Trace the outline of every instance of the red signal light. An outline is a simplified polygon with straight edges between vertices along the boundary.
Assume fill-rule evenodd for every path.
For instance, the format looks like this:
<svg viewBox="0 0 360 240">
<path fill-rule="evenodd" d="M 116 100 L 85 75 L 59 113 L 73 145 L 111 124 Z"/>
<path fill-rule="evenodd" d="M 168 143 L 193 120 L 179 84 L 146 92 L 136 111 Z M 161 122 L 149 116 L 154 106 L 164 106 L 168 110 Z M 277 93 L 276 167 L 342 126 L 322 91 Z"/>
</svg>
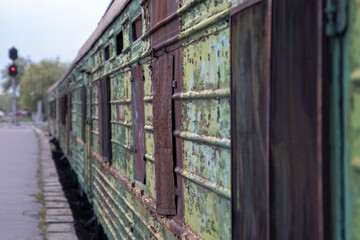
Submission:
<svg viewBox="0 0 360 240">
<path fill-rule="evenodd" d="M 10 65 L 8 69 L 9 73 L 9 74 L 11 77 L 15 77 L 17 74 L 17 66 L 15 64 L 11 64 L 13 65 Z"/>
</svg>

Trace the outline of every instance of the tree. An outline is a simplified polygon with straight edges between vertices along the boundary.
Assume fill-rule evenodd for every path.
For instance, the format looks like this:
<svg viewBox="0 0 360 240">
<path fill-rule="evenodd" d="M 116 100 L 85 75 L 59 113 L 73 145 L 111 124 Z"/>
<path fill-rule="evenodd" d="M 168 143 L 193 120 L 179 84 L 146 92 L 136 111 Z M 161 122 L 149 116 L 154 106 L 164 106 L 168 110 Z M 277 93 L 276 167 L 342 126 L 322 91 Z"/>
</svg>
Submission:
<svg viewBox="0 0 360 240">
<path fill-rule="evenodd" d="M 29 67 L 25 70 L 24 74 L 20 77 L 20 86 L 21 92 L 20 97 L 20 101 L 23 107 L 28 109 L 32 112 L 36 111 L 36 106 L 38 101 L 41 101 L 46 104 L 47 95 L 47 91 L 50 86 L 63 76 L 69 64 L 61 63 L 58 58 L 54 60 L 43 60 L 38 63 L 30 63 Z"/>
<path fill-rule="evenodd" d="M 27 58 L 19 57 L 15 60 L 15 64 L 17 65 L 18 70 L 18 74 L 16 77 L 16 83 L 18 87 L 18 85 L 20 80 L 26 70 L 29 66 L 31 62 L 31 60 Z M 1 70 L 1 76 L 3 80 L 3 81 L 1 84 L 2 87 L 5 92 L 7 92 L 12 86 L 12 79 L 8 74 L 8 69 L 11 64 L 10 62 L 9 64 L 5 66 L 6 67 Z"/>
<path fill-rule="evenodd" d="M 0 110 L 6 112 L 11 110 L 11 105 L 12 95 L 10 94 L 4 93 L 0 93 Z"/>
</svg>

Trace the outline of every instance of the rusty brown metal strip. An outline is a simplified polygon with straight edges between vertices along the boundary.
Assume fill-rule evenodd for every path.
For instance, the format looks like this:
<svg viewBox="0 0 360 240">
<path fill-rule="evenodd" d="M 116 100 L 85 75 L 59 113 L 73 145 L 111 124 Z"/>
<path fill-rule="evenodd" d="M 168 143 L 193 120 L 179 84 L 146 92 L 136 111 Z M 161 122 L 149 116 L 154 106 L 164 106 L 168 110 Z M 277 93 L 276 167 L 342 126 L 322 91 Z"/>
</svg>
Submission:
<svg viewBox="0 0 360 240">
<path fill-rule="evenodd" d="M 254 239 L 265 240 L 270 239 L 269 206 L 269 123 L 269 63 L 268 50 L 270 38 L 268 26 L 268 1 L 252 1 L 241 7 L 242 11 L 233 11 L 234 15 L 231 16 L 231 106 L 232 112 L 231 119 L 232 139 L 231 143 L 232 161 L 232 239 Z"/>
<path fill-rule="evenodd" d="M 171 0 L 151 0 L 149 5 L 150 9 L 150 26 L 152 30 L 149 34 L 151 44 L 151 48 L 157 51 L 165 47 L 173 44 L 177 42 L 177 37 L 180 31 L 180 20 L 176 13 L 179 6 L 179 2 Z"/>
<path fill-rule="evenodd" d="M 181 223 L 177 222 L 177 221 L 172 219 L 172 220 L 167 221 L 169 222 L 169 229 L 177 236 L 181 238 L 182 234 L 186 231 L 185 230 Z"/>
<path fill-rule="evenodd" d="M 179 41 L 177 34 L 176 36 L 170 38 L 160 43 L 153 47 L 151 51 L 153 52 L 163 49 L 163 48 L 168 46 L 174 44 Z"/>
<path fill-rule="evenodd" d="M 158 60 L 153 63 L 153 84 L 154 88 L 153 105 L 153 123 L 154 131 L 155 153 L 156 188 L 156 199 L 157 203 L 156 208 L 156 213 L 163 215 L 176 215 L 174 184 L 173 159 L 172 113 L 172 90 L 171 83 L 173 79 L 173 56 L 169 55 L 162 55 Z"/>
</svg>

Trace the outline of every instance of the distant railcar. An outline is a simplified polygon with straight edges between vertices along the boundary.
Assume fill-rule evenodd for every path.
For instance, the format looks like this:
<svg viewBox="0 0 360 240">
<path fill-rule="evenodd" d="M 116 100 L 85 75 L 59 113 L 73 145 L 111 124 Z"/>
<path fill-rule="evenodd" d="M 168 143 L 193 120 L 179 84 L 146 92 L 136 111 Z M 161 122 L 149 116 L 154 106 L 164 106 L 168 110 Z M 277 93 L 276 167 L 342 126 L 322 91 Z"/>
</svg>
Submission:
<svg viewBox="0 0 360 240">
<path fill-rule="evenodd" d="M 359 0 L 325 1 L 295 0 L 291 1 L 251 0 L 114 0 L 64 76 L 48 90 L 50 133 L 57 138 L 96 214 L 109 239 L 345 239 L 360 239 L 360 123 L 360 55 L 358 39 L 360 20 Z"/>
</svg>

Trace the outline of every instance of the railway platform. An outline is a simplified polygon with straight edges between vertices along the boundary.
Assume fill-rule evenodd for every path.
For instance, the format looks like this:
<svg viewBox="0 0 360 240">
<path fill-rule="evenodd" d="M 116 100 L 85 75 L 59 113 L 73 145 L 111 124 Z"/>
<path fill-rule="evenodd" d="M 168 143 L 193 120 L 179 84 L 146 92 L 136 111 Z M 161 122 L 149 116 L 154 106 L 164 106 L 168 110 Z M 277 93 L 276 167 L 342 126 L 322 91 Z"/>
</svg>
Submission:
<svg viewBox="0 0 360 240">
<path fill-rule="evenodd" d="M 46 240 L 60 240 L 62 239 L 73 240 L 77 239 L 74 227 L 74 221 L 70 207 L 65 196 L 57 174 L 56 168 L 53 160 L 52 159 L 51 150 L 49 144 L 49 137 L 42 131 L 38 128 L 34 127 L 33 128 L 39 140 L 39 143 L 41 166 L 40 165 L 42 182 L 42 189 L 44 197 L 44 207 L 46 210 L 46 215 L 45 219 L 46 225 Z"/>
<path fill-rule="evenodd" d="M 9 124 L 0 123 L 0 217 L 1 221 L 0 228 L 0 239 L 39 240 L 77 239 L 75 232 L 72 214 L 59 182 L 55 166 L 51 156 L 51 152 L 48 141 L 48 137 L 40 129 L 33 127 L 29 124 L 20 124 L 16 126 Z"/>
</svg>

